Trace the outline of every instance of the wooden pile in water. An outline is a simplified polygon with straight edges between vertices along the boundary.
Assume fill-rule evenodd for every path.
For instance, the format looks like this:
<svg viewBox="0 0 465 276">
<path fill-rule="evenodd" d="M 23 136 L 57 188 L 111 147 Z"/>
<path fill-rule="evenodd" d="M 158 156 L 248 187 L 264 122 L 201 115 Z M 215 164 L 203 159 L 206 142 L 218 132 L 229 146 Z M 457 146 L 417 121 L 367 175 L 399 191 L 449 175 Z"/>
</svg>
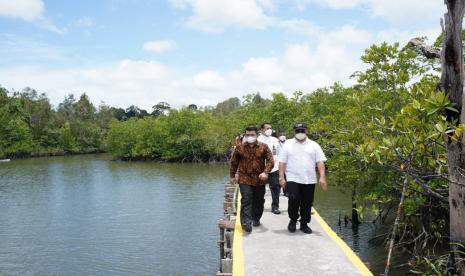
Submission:
<svg viewBox="0 0 465 276">
<path fill-rule="evenodd" d="M 220 251 L 220 265 L 219 270 L 216 275 L 219 276 L 232 276 L 233 258 L 233 254 L 232 249 L 236 216 L 236 199 L 238 191 L 237 186 L 233 184 L 227 183 L 225 186 L 225 193 L 223 206 L 224 208 L 224 217 L 218 221 L 218 223 L 220 234 L 220 238 L 218 244 Z"/>
</svg>

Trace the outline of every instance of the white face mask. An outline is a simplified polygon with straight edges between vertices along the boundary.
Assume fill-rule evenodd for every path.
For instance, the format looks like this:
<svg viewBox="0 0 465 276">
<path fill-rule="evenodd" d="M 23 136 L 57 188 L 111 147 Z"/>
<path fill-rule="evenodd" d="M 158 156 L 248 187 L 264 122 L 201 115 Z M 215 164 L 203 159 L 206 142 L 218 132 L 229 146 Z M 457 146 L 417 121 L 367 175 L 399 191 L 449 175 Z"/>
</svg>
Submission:
<svg viewBox="0 0 465 276">
<path fill-rule="evenodd" d="M 250 144 L 255 143 L 257 138 L 252 136 L 246 136 L 246 142 Z"/>
<path fill-rule="evenodd" d="M 281 142 L 285 142 L 286 140 L 286 136 L 279 136 L 279 138 L 278 138 Z"/>
<path fill-rule="evenodd" d="M 303 140 L 308 136 L 304 133 L 297 133 L 296 135 L 295 133 L 295 138 L 302 141 Z"/>
<path fill-rule="evenodd" d="M 268 129 L 263 133 L 267 136 L 271 136 L 272 134 L 272 129 Z"/>
</svg>

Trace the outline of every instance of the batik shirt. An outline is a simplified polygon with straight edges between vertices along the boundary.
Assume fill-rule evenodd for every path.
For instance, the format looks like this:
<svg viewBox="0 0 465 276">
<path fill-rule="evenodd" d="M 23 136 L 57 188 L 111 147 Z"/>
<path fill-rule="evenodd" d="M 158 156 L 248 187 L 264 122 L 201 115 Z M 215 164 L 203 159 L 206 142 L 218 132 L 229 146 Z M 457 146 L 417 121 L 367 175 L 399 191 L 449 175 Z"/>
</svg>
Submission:
<svg viewBox="0 0 465 276">
<path fill-rule="evenodd" d="M 248 143 L 244 143 L 236 147 L 231 159 L 230 176 L 235 178 L 236 171 L 239 175 L 239 184 L 244 184 L 256 186 L 257 185 L 265 185 L 267 181 L 261 181 L 258 176 L 264 172 L 269 174 L 274 165 L 273 156 L 269 148 L 265 143 L 257 142 L 250 146 Z"/>
</svg>

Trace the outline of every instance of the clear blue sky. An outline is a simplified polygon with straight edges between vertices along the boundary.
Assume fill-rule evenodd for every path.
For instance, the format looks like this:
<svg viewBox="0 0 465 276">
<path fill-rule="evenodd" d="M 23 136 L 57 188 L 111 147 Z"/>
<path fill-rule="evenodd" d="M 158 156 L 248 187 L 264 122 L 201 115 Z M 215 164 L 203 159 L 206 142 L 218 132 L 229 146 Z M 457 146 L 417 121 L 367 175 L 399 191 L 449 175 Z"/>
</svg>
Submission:
<svg viewBox="0 0 465 276">
<path fill-rule="evenodd" d="M 134 104 L 148 109 L 159 101 L 166 101 L 177 107 L 190 104 L 211 105 L 233 96 L 240 97 L 248 93 L 258 91 L 266 97 L 277 91 L 289 94 L 296 90 L 311 92 L 314 88 L 331 85 L 335 80 L 350 85 L 349 74 L 364 67 L 358 59 L 369 45 L 383 41 L 404 43 L 413 37 L 423 35 L 433 38 L 439 34 L 439 19 L 445 10 L 442 1 L 432 0 L 188 0 L 103 0 L 89 1 L 27 0 L 0 0 L 0 85 L 8 89 L 20 90 L 27 86 L 46 93 L 56 105 L 69 93 L 87 93 L 96 105 L 103 101 L 108 104 L 123 107 Z"/>
</svg>

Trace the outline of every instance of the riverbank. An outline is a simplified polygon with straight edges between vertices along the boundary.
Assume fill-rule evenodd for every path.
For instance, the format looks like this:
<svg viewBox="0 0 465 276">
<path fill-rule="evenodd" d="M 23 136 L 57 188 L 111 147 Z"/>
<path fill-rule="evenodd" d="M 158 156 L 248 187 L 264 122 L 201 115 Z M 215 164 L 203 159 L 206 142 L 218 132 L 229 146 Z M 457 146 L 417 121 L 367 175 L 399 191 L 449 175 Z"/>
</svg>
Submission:
<svg viewBox="0 0 465 276">
<path fill-rule="evenodd" d="M 6 154 L 0 155 L 0 159 L 12 159 L 10 160 L 18 159 L 22 159 L 43 157 L 66 156 L 82 155 L 95 154 L 111 154 L 113 161 L 134 162 L 143 162 L 166 163 L 182 163 L 215 164 L 227 164 L 229 161 L 229 157 L 227 154 L 208 157 L 206 158 L 193 158 L 189 156 L 181 158 L 173 158 L 151 157 L 128 157 L 116 156 L 105 150 L 101 149 L 92 149 L 85 151 L 74 152 L 70 151 L 60 150 L 61 149 L 55 150 L 47 150 L 23 153 Z"/>
<path fill-rule="evenodd" d="M 168 163 L 181 163 L 214 164 L 228 164 L 230 158 L 226 155 L 222 156 L 219 156 L 211 158 L 194 158 L 190 157 L 178 158 L 164 158 L 158 157 L 160 158 L 142 157 L 114 157 L 114 160 L 134 162 L 145 162 Z"/>
<path fill-rule="evenodd" d="M 41 151 L 25 153 L 17 153 L 4 155 L 0 155 L 0 159 L 8 159 L 12 160 L 17 159 L 24 159 L 31 158 L 44 157 L 65 156 L 81 155 L 96 154 L 100 154 L 107 153 L 106 151 L 99 149 L 94 149 L 92 150 L 85 151 L 79 152 L 73 152 L 61 150 L 57 150 Z"/>
</svg>

